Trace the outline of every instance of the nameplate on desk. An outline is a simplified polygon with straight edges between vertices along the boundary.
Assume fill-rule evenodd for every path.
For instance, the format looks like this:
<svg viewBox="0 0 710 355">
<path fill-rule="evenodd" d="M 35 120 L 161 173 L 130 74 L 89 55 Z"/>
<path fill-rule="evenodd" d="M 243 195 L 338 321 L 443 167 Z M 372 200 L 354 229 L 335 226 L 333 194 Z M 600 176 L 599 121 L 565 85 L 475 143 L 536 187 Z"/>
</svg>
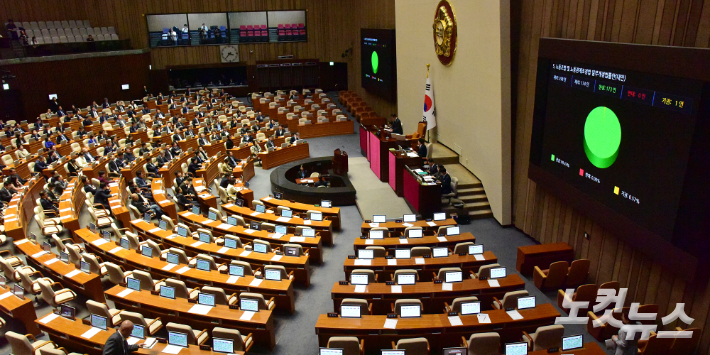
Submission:
<svg viewBox="0 0 710 355">
<path fill-rule="evenodd" d="M 239 280 L 240 276 L 231 276 L 227 279 L 226 283 L 233 284 L 234 284 Z"/>
<path fill-rule="evenodd" d="M 251 215 L 249 216 L 255 217 L 260 215 L 262 213 L 258 212 L 253 212 L 249 214 Z"/>
<path fill-rule="evenodd" d="M 197 305 L 192 306 L 188 312 L 189 313 L 203 315 L 207 315 L 209 312 L 213 307 L 205 305 L 195 304 Z"/>
<path fill-rule="evenodd" d="M 242 320 L 248 321 L 252 319 L 256 312 L 250 311 L 244 311 L 242 315 L 241 315 L 239 319 Z"/>
<path fill-rule="evenodd" d="M 114 254 L 118 253 L 119 251 L 124 250 L 122 247 L 116 247 L 108 251 L 109 253 Z"/>
<path fill-rule="evenodd" d="M 50 265 L 60 260 L 56 258 L 54 258 L 49 260 L 48 260 L 43 263 L 46 265 Z"/>
<path fill-rule="evenodd" d="M 162 268 L 163 271 L 168 271 L 172 270 L 176 265 L 177 267 L 177 264 L 173 264 L 169 263 L 167 264 L 163 267 Z"/>
<path fill-rule="evenodd" d="M 81 271 L 79 270 L 74 270 L 64 275 L 65 277 L 70 278 L 71 278 L 81 273 Z"/>
<path fill-rule="evenodd" d="M 245 257 L 250 255 L 251 253 L 251 251 L 247 250 L 242 251 L 239 256 L 241 257 Z"/>
<path fill-rule="evenodd" d="M 239 308 L 239 306 L 237 305 L 227 305 L 229 306 L 229 310 L 230 309 L 238 310 Z"/>
<path fill-rule="evenodd" d="M 274 255 L 271 259 L 271 261 L 277 261 L 282 260 L 280 259 L 284 256 L 282 255 Z"/>
<path fill-rule="evenodd" d="M 95 335 L 99 333 L 102 329 L 93 327 L 81 335 L 81 337 L 86 339 L 90 339 Z"/>
<path fill-rule="evenodd" d="M 59 317 L 59 315 L 58 314 L 50 313 L 50 314 L 46 316 L 39 320 L 39 322 L 43 324 L 47 324 L 53 320 Z"/>
<path fill-rule="evenodd" d="M 7 292 L 1 295 L 0 296 L 0 300 L 2 300 L 14 294 L 11 292 Z"/>
<path fill-rule="evenodd" d="M 17 241 L 16 240 L 15 245 L 20 245 L 25 243 L 28 242 L 28 239 L 23 239 L 21 240 Z"/>
<path fill-rule="evenodd" d="M 199 349 L 202 350 L 207 351 L 211 351 L 211 347 L 207 345 L 199 345 Z"/>
<path fill-rule="evenodd" d="M 387 318 L 396 318 L 398 317 L 397 314 L 393 313 L 388 313 L 387 316 Z"/>
<path fill-rule="evenodd" d="M 184 216 L 188 217 L 193 215 L 193 213 L 191 212 L 183 212 L 183 216 Z"/>
</svg>

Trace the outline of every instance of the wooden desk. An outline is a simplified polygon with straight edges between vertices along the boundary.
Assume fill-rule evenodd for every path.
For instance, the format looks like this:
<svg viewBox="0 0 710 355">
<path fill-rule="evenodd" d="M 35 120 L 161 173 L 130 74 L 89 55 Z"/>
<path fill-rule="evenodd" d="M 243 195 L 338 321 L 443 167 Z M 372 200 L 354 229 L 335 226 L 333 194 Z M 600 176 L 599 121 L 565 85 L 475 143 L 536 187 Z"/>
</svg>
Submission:
<svg viewBox="0 0 710 355">
<path fill-rule="evenodd" d="M 553 352 L 549 352 L 545 350 L 532 351 L 528 352 L 528 355 L 567 355 L 565 354 L 574 355 L 606 355 L 606 352 L 595 342 L 591 342 L 589 343 L 585 343 L 583 348 L 574 350 L 569 350 L 563 351 L 561 350 Z"/>
<path fill-rule="evenodd" d="M 405 166 L 402 179 L 403 193 L 404 198 L 411 207 L 425 218 L 431 218 L 433 213 L 441 211 L 441 187 L 440 183 L 426 184 L 419 182 L 412 171 Z"/>
<path fill-rule="evenodd" d="M 37 152 L 40 148 L 44 148 L 44 146 L 43 141 L 34 141 L 34 142 L 22 144 L 25 149 L 29 152 L 33 154 Z"/>
<path fill-rule="evenodd" d="M 28 223 L 32 223 L 34 212 L 35 202 L 43 188 L 45 181 L 43 177 L 29 179 L 25 184 L 26 189 L 24 193 L 18 193 L 13 196 L 4 213 L 4 221 L 5 233 L 7 237 L 11 238 L 15 241 L 26 239 Z"/>
<path fill-rule="evenodd" d="M 326 208 L 309 204 L 277 199 L 269 196 L 260 199 L 268 208 L 275 209 L 280 206 L 284 207 L 288 207 L 292 210 L 298 213 L 305 213 L 310 210 L 322 212 L 323 216 L 331 221 L 333 230 L 341 231 L 341 225 L 340 208 L 336 207 Z"/>
<path fill-rule="evenodd" d="M 272 265 L 283 265 L 288 272 L 294 271 L 294 281 L 306 286 L 310 286 L 310 271 L 309 256 L 305 255 L 298 257 L 294 257 L 282 255 L 278 256 L 272 252 L 264 254 L 248 251 L 242 248 L 233 249 L 223 248 L 223 244 L 202 244 L 197 240 L 191 237 L 182 237 L 157 228 L 152 224 L 135 222 L 134 227 L 140 235 L 157 241 L 165 246 L 174 247 L 185 251 L 188 256 L 194 256 L 201 253 L 213 256 L 216 262 L 228 264 L 233 260 L 241 260 L 257 266 Z M 225 235 L 224 228 L 218 233 L 213 229 L 222 222 L 215 222 L 209 224 L 196 226 L 201 228 L 212 229 L 214 235 L 218 237 Z M 241 238 L 243 243 L 247 242 L 240 235 L 247 234 L 242 227 L 232 227 L 227 233 Z"/>
<path fill-rule="evenodd" d="M 256 344 L 265 345 L 272 349 L 275 345 L 275 330 L 272 312 L 262 310 L 255 312 L 250 320 L 241 320 L 240 317 L 246 312 L 236 309 L 231 309 L 225 305 L 217 305 L 205 315 L 189 312 L 196 303 L 189 303 L 187 299 L 183 298 L 170 299 L 154 295 L 148 290 L 134 291 L 123 297 L 118 296 L 120 292 L 125 291 L 126 287 L 117 285 L 105 292 L 107 299 L 114 302 L 116 308 L 133 312 L 141 313 L 145 318 L 155 318 L 160 317 L 164 325 L 170 322 L 189 325 L 195 330 L 208 329 L 210 334 L 215 327 L 221 327 L 239 330 L 242 335 L 252 334 Z M 210 340 L 205 345 L 211 344 Z"/>
<path fill-rule="evenodd" d="M 15 247 L 25 254 L 27 263 L 42 273 L 45 277 L 49 277 L 54 280 L 61 282 L 63 286 L 71 289 L 77 293 L 85 295 L 91 299 L 100 302 L 105 302 L 103 294 L 103 288 L 100 275 L 91 273 L 88 274 L 81 271 L 73 264 L 66 264 L 58 259 L 58 255 L 43 252 L 41 246 L 27 239 L 14 242 Z M 73 277 L 67 277 L 66 275 L 75 271 L 79 271 Z M 47 262 L 54 259 L 57 259 L 49 265 Z"/>
<path fill-rule="evenodd" d="M 330 220 L 316 221 L 310 221 L 310 224 L 305 224 L 305 221 L 301 218 L 293 217 L 285 221 L 278 220 L 282 217 L 277 216 L 273 213 L 258 213 L 246 207 L 240 207 L 230 203 L 222 205 L 222 210 L 226 213 L 232 215 L 238 215 L 243 217 L 245 221 L 253 221 L 270 223 L 289 226 L 294 228 L 299 226 L 312 228 L 316 230 L 316 235 L 320 235 L 324 243 L 333 246 L 332 223 Z"/>
<path fill-rule="evenodd" d="M 132 180 L 136 177 L 136 172 L 143 171 L 143 166 L 150 160 L 157 156 L 160 152 L 160 150 L 156 150 L 147 156 L 140 157 L 136 157 L 136 160 L 130 165 L 121 169 L 121 173 L 122 177 Z M 127 147 L 126 150 L 130 150 L 132 154 L 132 148 Z M 144 173 L 144 178 L 146 177 Z"/>
<path fill-rule="evenodd" d="M 298 132 L 301 139 L 338 135 L 354 134 L 354 125 L 352 121 L 347 120 L 345 121 L 323 123 L 301 124 L 298 125 Z"/>
<path fill-rule="evenodd" d="M 400 269 L 414 269 L 419 271 L 419 281 L 433 281 L 434 278 L 432 273 L 437 273 L 441 268 L 450 267 L 460 267 L 465 276 L 472 272 L 477 272 L 481 266 L 489 264 L 497 263 L 498 259 L 492 251 L 485 251 L 483 256 L 486 260 L 477 260 L 474 255 L 465 255 L 451 254 L 447 257 L 431 258 L 389 259 L 383 257 L 379 257 L 368 260 L 354 259 L 346 259 L 344 263 L 345 280 L 349 280 L 351 271 L 357 269 L 366 269 L 373 270 L 378 277 L 380 282 L 389 281 L 391 274 Z M 418 262 L 424 262 L 420 265 Z"/>
<path fill-rule="evenodd" d="M 308 158 L 310 157 L 309 148 L 309 143 L 302 143 L 304 144 L 291 145 L 285 148 L 278 148 L 271 152 L 259 153 L 259 157 L 262 162 L 262 168 L 267 170 L 286 163 Z"/>
<path fill-rule="evenodd" d="M 419 157 L 410 157 L 405 153 L 401 153 L 390 149 L 388 156 L 388 161 L 389 175 L 388 180 L 389 184 L 395 192 L 397 196 L 402 197 L 404 193 L 403 182 L 403 177 L 405 173 L 405 166 L 409 166 L 413 168 L 417 168 L 423 166 L 423 160 Z"/>
<path fill-rule="evenodd" d="M 459 235 L 453 236 L 437 237 L 439 236 L 425 236 L 421 238 L 415 238 L 401 239 L 397 237 L 392 237 L 381 239 L 363 239 L 359 238 L 354 240 L 354 249 L 357 253 L 357 249 L 364 249 L 368 246 L 381 246 L 386 248 L 384 249 L 408 248 L 412 248 L 417 246 L 440 247 L 445 246 L 452 249 L 457 243 L 470 242 L 475 242 L 476 238 L 470 233 L 466 232 Z"/>
<path fill-rule="evenodd" d="M 376 227 L 380 227 L 387 228 L 390 232 L 390 236 L 394 232 L 398 236 L 404 233 L 405 229 L 410 226 L 413 227 L 421 227 L 426 232 L 437 233 L 439 228 L 443 226 L 456 226 L 457 224 L 453 218 L 449 218 L 442 221 L 434 221 L 428 222 L 424 220 L 417 220 L 416 222 L 406 223 L 409 225 L 404 225 L 404 223 L 399 223 L 391 221 L 383 223 L 376 224 Z M 363 222 L 361 226 L 361 231 L 363 236 L 367 236 L 369 232 L 373 227 L 371 223 Z M 432 226 L 428 223 L 434 224 Z"/>
<path fill-rule="evenodd" d="M 166 188 L 170 188 L 173 187 L 173 181 L 175 178 L 175 173 L 178 171 L 182 171 L 181 165 L 186 162 L 191 158 L 194 157 L 194 153 L 189 155 L 186 150 L 187 149 L 183 149 L 183 152 L 177 160 L 172 162 L 168 167 L 162 167 L 159 169 L 159 173 L 163 180 Z"/>
<path fill-rule="evenodd" d="M 99 172 L 104 170 L 108 177 L 109 169 L 106 167 L 110 160 L 105 156 L 99 158 L 95 165 L 88 165 L 82 169 L 83 175 L 87 176 L 88 179 L 98 178 Z"/>
<path fill-rule="evenodd" d="M 124 228 L 131 228 L 130 224 L 131 216 L 126 204 L 128 198 L 127 193 L 125 179 L 121 177 L 118 181 L 114 180 L 109 185 L 111 196 L 109 199 L 109 203 L 113 216 L 121 223 Z"/>
<path fill-rule="evenodd" d="M 178 142 L 178 144 L 182 150 L 182 151 L 187 152 L 188 148 L 193 148 L 193 153 L 197 150 L 199 146 L 197 142 L 198 138 L 197 137 L 193 137 L 191 138 L 187 138 L 184 140 Z"/>
<path fill-rule="evenodd" d="M 110 328 L 106 331 L 100 331 L 89 339 L 83 338 L 82 335 L 92 328 L 90 325 L 84 324 L 81 319 L 71 320 L 61 317 L 57 317 L 45 324 L 41 322 L 55 315 L 51 314 L 35 321 L 40 329 L 48 334 L 50 339 L 59 345 L 66 348 L 71 351 L 75 351 L 92 355 L 102 355 L 102 349 L 108 338 L 117 330 Z M 200 350 L 199 346 L 191 345 L 189 347 L 181 350 L 179 355 L 210 355 L 217 354 L 210 351 Z M 159 354 L 169 344 L 157 343 L 150 349 L 140 349 L 132 354 L 146 354 L 155 355 Z M 245 352 L 237 352 L 237 354 L 243 355 Z M 142 344 L 143 340 L 137 343 Z"/>
<path fill-rule="evenodd" d="M 96 241 L 102 238 L 86 229 L 82 229 L 76 232 L 80 238 L 92 244 L 85 244 L 91 250 L 105 260 L 109 260 L 119 265 L 124 265 L 126 270 L 140 269 L 149 272 L 155 279 L 172 278 L 184 281 L 188 287 L 201 287 L 205 285 L 210 285 L 223 288 L 226 292 L 231 293 L 251 292 L 260 293 L 266 298 L 274 297 L 276 301 L 276 308 L 286 310 L 293 314 L 295 310 L 295 297 L 293 291 L 293 283 L 289 280 L 274 281 L 264 280 L 257 286 L 250 285 L 256 278 L 252 276 L 240 277 L 236 280 L 230 280 L 230 275 L 222 274 L 215 270 L 209 271 L 203 271 L 190 268 L 186 264 L 181 264 L 170 267 L 168 263 L 157 257 L 146 257 L 133 250 L 125 250 L 115 243 Z M 162 234 L 166 240 L 172 233 L 163 231 L 154 234 Z M 185 272 L 177 272 L 186 267 Z"/>
<path fill-rule="evenodd" d="M 70 231 L 75 242 L 78 240 L 76 240 L 75 231 L 80 229 L 79 220 L 79 211 L 81 211 L 85 202 L 85 194 L 83 190 L 83 183 L 77 178 L 75 177 L 70 179 L 67 186 L 60 197 L 59 207 L 60 218 L 63 226 Z"/>
<path fill-rule="evenodd" d="M 356 286 L 334 284 L 331 293 L 334 305 L 334 312 L 339 312 L 342 300 L 346 298 L 356 298 L 365 299 L 372 304 L 372 314 L 381 315 L 392 313 L 391 306 L 397 299 L 420 299 L 423 303 L 423 313 L 443 313 L 445 301 L 449 306 L 456 297 L 477 296 L 481 304 L 481 310 L 492 310 L 493 296 L 501 300 L 506 292 L 521 290 L 525 289 L 525 283 L 516 273 L 498 280 L 501 287 L 490 287 L 488 282 L 469 278 L 465 274 L 463 282 L 450 284 L 453 290 L 443 290 L 443 284 L 436 284 L 432 282 L 419 282 L 414 285 L 401 285 L 402 293 L 392 293 L 392 286 L 386 285 L 385 280 L 367 285 L 365 293 L 355 292 Z"/>
<path fill-rule="evenodd" d="M 34 306 L 32 301 L 26 293 L 25 298 L 22 300 L 13 295 L 8 296 L 0 300 L 0 311 L 12 318 L 19 320 L 24 326 L 24 332 L 37 336 L 41 333 L 35 322 L 37 318 Z M 0 286 L 0 296 L 12 291 L 12 289 L 8 286 Z"/>
<path fill-rule="evenodd" d="M 233 176 L 238 179 L 242 180 L 244 182 L 248 181 L 255 176 L 254 165 L 254 159 L 250 159 L 244 163 L 244 160 L 233 169 Z"/>
<path fill-rule="evenodd" d="M 201 178 L 193 178 L 192 183 L 193 187 L 197 193 L 197 199 L 201 206 L 201 210 L 204 211 L 209 207 L 217 209 L 217 197 L 211 193 L 210 185 L 205 183 L 205 181 Z"/>
<path fill-rule="evenodd" d="M 421 318 L 401 318 L 397 319 L 396 329 L 383 328 L 387 315 L 367 315 L 360 318 L 328 318 L 326 314 L 321 314 L 318 319 L 315 330 L 319 340 L 319 346 L 326 346 L 328 339 L 332 336 L 355 336 L 364 341 L 366 353 L 380 349 L 391 349 L 391 341 L 396 341 L 403 338 L 426 337 L 432 349 L 460 346 L 462 336 L 468 338 L 472 333 L 493 332 L 499 333 L 501 337 L 501 343 L 520 341 L 522 331 L 533 332 L 540 326 L 551 325 L 560 314 L 550 303 L 540 305 L 534 309 L 522 310 L 518 312 L 525 318 L 520 320 L 514 320 L 503 310 L 481 312 L 489 315 L 491 323 L 479 323 L 476 315 L 460 316 L 462 326 L 451 326 L 447 314 L 423 314 Z"/>
<path fill-rule="evenodd" d="M 205 186 L 208 187 L 211 185 L 215 178 L 220 175 L 219 164 L 224 161 L 225 156 L 226 155 L 222 154 L 218 157 L 213 159 L 211 155 L 211 160 L 203 164 L 203 166 L 201 169 L 197 170 L 195 176 L 202 178 L 205 182 Z"/>
<path fill-rule="evenodd" d="M 574 251 L 570 245 L 561 241 L 560 243 L 552 243 L 518 247 L 517 252 L 516 270 L 523 275 L 532 275 L 535 265 L 543 269 L 548 269 L 550 264 L 557 261 L 565 261 L 570 262 L 575 259 Z"/>
<path fill-rule="evenodd" d="M 162 179 L 158 178 L 154 178 L 151 182 L 151 192 L 155 201 L 161 208 L 173 221 L 177 221 L 177 208 L 175 202 L 168 198 L 167 192 Z"/>
</svg>

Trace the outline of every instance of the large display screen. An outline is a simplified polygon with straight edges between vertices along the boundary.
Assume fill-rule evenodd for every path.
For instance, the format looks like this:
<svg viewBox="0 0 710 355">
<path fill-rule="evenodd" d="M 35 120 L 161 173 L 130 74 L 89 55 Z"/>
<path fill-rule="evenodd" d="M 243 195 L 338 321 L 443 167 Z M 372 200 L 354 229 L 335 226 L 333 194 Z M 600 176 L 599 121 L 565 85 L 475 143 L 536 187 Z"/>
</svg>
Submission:
<svg viewBox="0 0 710 355">
<path fill-rule="evenodd" d="M 361 57 L 362 87 L 372 93 L 391 101 L 396 100 L 397 83 L 395 30 L 379 29 L 361 29 Z"/>
<path fill-rule="evenodd" d="M 547 89 L 540 167 L 651 231 L 667 237 L 672 234 L 690 150 L 702 85 L 699 80 L 692 80 L 551 59 L 544 61 L 548 68 Z"/>
<path fill-rule="evenodd" d="M 551 39 L 540 39 L 528 176 L 546 190 L 591 219 L 609 232 L 615 234 L 652 257 L 689 269 L 697 261 L 672 246 L 696 256 L 707 257 L 697 250 L 708 243 L 706 217 L 710 196 L 705 182 L 709 173 L 710 146 L 704 134 L 710 127 L 710 71 L 707 66 L 696 64 L 710 59 L 710 51 L 696 49 Z"/>
</svg>

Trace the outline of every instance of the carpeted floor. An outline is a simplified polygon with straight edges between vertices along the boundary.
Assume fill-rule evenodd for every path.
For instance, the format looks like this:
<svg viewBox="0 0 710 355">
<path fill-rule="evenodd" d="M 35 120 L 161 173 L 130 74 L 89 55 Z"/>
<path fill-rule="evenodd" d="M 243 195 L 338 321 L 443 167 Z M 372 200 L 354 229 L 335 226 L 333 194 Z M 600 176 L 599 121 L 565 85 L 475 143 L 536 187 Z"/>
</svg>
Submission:
<svg viewBox="0 0 710 355">
<path fill-rule="evenodd" d="M 324 247 L 324 265 L 312 267 L 311 284 L 309 288 L 296 288 L 296 311 L 293 315 L 287 314 L 276 314 L 275 318 L 277 345 L 273 351 L 262 348 L 255 348 L 249 353 L 258 354 L 287 355 L 312 355 L 318 352 L 317 337 L 315 333 L 315 325 L 318 315 L 333 311 L 333 304 L 330 293 L 334 282 L 344 279 L 343 262 L 353 252 L 352 243 L 359 235 L 362 218 L 356 206 L 341 207 L 342 231 L 334 235 L 335 243 L 334 247 Z M 484 244 L 486 249 L 494 252 L 502 265 L 507 266 L 510 273 L 514 271 L 517 246 L 531 245 L 535 242 L 515 228 L 500 226 L 494 219 L 476 220 L 469 225 L 461 225 L 461 232 L 472 232 L 479 242 Z M 358 133 L 351 135 L 309 139 L 311 157 L 330 156 L 335 148 L 345 149 L 350 154 L 350 171 L 356 167 L 352 164 L 360 155 Z M 254 191 L 255 199 L 271 194 L 269 178 L 270 170 L 256 169 L 256 176 L 250 181 L 250 186 Z M 365 198 L 360 205 L 368 211 L 365 215 L 378 214 L 398 215 L 402 213 L 389 212 L 389 206 L 383 205 L 382 200 Z M 550 302 L 556 305 L 555 292 L 544 294 L 534 287 L 531 278 L 522 277 L 526 282 L 526 289 L 533 295 L 537 296 L 538 303 Z M 20 331 L 20 325 L 16 322 L 10 321 L 6 327 L 0 330 L 0 355 L 10 353 L 10 348 L 3 335 L 6 330 Z M 584 326 L 565 326 L 566 335 L 585 333 L 585 342 L 595 341 L 587 334 Z M 80 297 L 70 304 L 77 308 L 80 318 L 88 315 L 85 306 L 86 298 Z M 355 175 L 371 174 L 373 179 L 378 180 L 368 167 L 359 167 Z M 38 318 L 47 314 L 52 310 L 45 305 L 36 309 Z M 88 211 L 83 210 L 80 221 L 82 226 L 86 226 L 89 221 Z M 29 231 L 40 235 L 36 223 L 32 222 Z M 9 243 L 5 243 L 0 249 L 11 249 L 14 253 L 14 247 Z M 107 288 L 112 285 L 106 280 L 103 285 Z M 333 101 L 337 103 L 337 94 L 333 93 Z M 37 340 L 48 340 L 46 335 Z M 8 320 L 8 316 L 2 315 L 4 319 Z"/>
<path fill-rule="evenodd" d="M 412 213 L 404 199 L 398 196 L 387 182 L 380 181 L 370 168 L 366 157 L 357 157 L 349 156 L 349 179 L 357 191 L 356 198 L 356 203 L 362 218 L 367 220 L 371 219 L 374 214 L 386 215 L 391 219 Z"/>
</svg>

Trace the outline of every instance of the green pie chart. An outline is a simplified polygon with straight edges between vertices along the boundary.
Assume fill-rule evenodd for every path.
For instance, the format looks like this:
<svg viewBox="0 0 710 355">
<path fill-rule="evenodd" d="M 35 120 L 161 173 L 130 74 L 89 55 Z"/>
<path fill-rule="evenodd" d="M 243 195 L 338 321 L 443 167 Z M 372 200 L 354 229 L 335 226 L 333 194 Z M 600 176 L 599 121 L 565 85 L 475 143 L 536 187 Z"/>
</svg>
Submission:
<svg viewBox="0 0 710 355">
<path fill-rule="evenodd" d="M 373 72 L 375 74 L 377 74 L 379 64 L 379 60 L 378 55 L 376 51 L 374 51 L 372 52 L 371 61 Z"/>
<path fill-rule="evenodd" d="M 615 161 L 618 155 L 621 138 L 621 129 L 619 120 L 615 113 L 610 109 L 603 106 L 599 106 L 592 110 L 587 117 L 584 128 L 584 149 L 588 159 L 595 166 L 602 169 L 610 167 Z"/>
</svg>

